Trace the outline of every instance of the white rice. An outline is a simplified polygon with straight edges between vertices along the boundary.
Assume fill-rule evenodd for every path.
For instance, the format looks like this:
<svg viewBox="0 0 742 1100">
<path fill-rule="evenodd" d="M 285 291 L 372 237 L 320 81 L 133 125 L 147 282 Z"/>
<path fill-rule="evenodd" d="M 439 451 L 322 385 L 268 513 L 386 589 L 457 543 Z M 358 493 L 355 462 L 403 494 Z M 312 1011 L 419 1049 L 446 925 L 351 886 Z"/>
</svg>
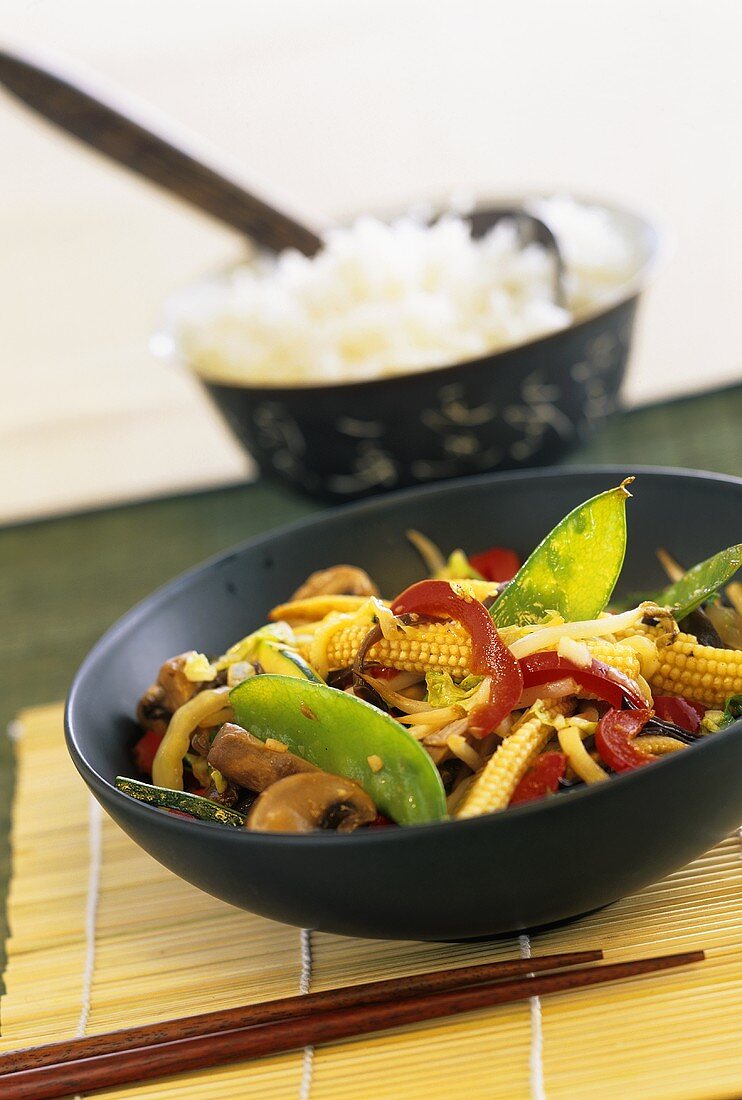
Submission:
<svg viewBox="0 0 742 1100">
<path fill-rule="evenodd" d="M 521 343 L 568 325 L 574 317 L 611 299 L 636 273 L 641 260 L 608 211 L 559 197 L 533 202 L 530 208 L 550 225 L 558 240 L 566 267 L 567 310 L 554 304 L 553 257 L 540 245 L 521 247 L 513 223 L 501 222 L 480 240 L 472 240 L 467 222 L 449 213 L 430 228 L 411 214 L 388 225 L 366 215 L 350 227 L 329 230 L 322 251 L 312 260 L 292 250 L 238 269 L 226 280 L 216 282 L 183 299 L 175 319 L 175 334 L 180 353 L 203 376 L 226 381 L 283 385 L 359 380 L 417 371 L 473 358 Z"/>
</svg>

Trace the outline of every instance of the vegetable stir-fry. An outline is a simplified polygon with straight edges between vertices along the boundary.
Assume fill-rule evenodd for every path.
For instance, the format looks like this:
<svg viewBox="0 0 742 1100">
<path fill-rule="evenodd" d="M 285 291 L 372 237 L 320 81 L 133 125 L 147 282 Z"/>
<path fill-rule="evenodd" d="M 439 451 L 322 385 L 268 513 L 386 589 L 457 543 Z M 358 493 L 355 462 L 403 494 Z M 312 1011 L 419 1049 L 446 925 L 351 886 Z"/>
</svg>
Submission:
<svg viewBox="0 0 742 1100">
<path fill-rule="evenodd" d="M 143 731 L 134 748 L 134 761 L 143 779 L 118 778 L 119 790 L 161 809 L 228 826 L 278 832 L 350 831 L 478 816 L 603 781 L 687 748 L 742 717 L 742 588 L 733 577 L 742 564 L 742 546 L 734 546 L 685 571 L 663 550 L 658 552 L 671 584 L 629 608 L 612 610 L 610 603 L 625 555 L 627 482 L 584 503 L 559 523 L 521 566 L 513 551 L 498 547 L 469 556 L 457 549 L 446 560 L 424 534 L 409 533 L 432 575 L 385 600 L 360 568 L 342 564 L 313 574 L 289 600 L 270 611 L 269 622 L 216 657 L 193 651 L 167 660 L 139 704 L 137 716 Z"/>
</svg>

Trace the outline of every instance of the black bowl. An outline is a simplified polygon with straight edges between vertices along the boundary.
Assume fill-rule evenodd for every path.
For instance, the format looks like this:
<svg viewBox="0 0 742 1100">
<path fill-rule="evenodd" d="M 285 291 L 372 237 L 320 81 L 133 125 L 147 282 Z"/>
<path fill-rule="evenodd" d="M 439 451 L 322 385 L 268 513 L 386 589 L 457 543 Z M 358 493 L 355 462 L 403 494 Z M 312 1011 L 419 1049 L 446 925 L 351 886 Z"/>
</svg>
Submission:
<svg viewBox="0 0 742 1100">
<path fill-rule="evenodd" d="M 547 464 L 591 433 L 616 408 L 630 350 L 638 299 L 657 248 L 657 236 L 651 225 L 635 214 L 607 207 L 633 242 L 644 261 L 638 274 L 611 305 L 599 309 L 565 329 L 507 350 L 446 367 L 344 384 L 274 386 L 220 383 L 195 375 L 239 441 L 254 458 L 264 474 L 292 484 L 312 494 L 337 499 L 356 498 L 391 489 L 493 470 Z M 475 237 L 483 235 L 503 214 L 503 207 L 487 206 L 470 215 Z"/>
<path fill-rule="evenodd" d="M 742 505 L 742 480 L 694 473 L 607 467 L 487 476 L 398 494 L 303 521 L 240 546 L 175 580 L 128 613 L 97 643 L 78 673 L 69 696 L 66 719 L 68 745 L 74 762 L 97 799 L 132 838 L 167 867 L 204 890 L 235 905 L 287 923 L 339 933 L 386 938 L 450 939 L 474 937 L 543 925 L 593 910 L 668 874 L 711 847 L 742 821 L 742 722 L 674 756 L 601 785 L 559 795 L 552 800 L 460 822 L 384 830 L 348 836 L 259 834 L 186 820 L 154 810 L 118 792 L 111 783 L 117 773 L 132 774 L 130 751 L 136 732 L 131 716 L 138 698 L 164 658 L 188 648 L 217 652 L 262 622 L 268 608 L 286 597 L 310 571 L 343 560 L 364 566 L 388 594 L 421 577 L 421 563 L 403 535 L 408 526 L 419 528 L 448 549 L 460 544 L 473 550 L 493 544 L 511 545 L 525 555 L 560 517 L 581 501 L 636 471 L 635 498 L 629 502 L 630 548 L 620 586 L 628 592 L 663 583 L 654 548 L 667 545 L 683 562 L 699 560 L 740 537 L 738 519 Z"/>
</svg>

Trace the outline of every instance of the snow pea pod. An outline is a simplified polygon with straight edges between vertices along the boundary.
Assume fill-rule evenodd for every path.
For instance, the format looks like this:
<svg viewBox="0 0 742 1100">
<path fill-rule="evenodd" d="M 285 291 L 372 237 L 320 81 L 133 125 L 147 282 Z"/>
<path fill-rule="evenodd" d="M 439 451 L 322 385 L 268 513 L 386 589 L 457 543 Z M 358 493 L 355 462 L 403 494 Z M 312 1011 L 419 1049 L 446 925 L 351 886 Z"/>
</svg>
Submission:
<svg viewBox="0 0 742 1100">
<path fill-rule="evenodd" d="M 489 611 L 498 627 L 538 622 L 548 611 L 557 611 L 567 622 L 593 619 L 604 610 L 611 596 L 623 564 L 626 546 L 626 526 L 625 503 L 630 494 L 626 487 L 635 479 L 627 478 L 621 485 L 591 498 L 570 512 L 539 544 Z"/>
<path fill-rule="evenodd" d="M 266 674 L 253 677 L 236 686 L 230 694 L 236 721 L 262 740 L 273 738 L 282 742 L 292 752 L 325 771 L 355 780 L 372 797 L 379 811 L 399 824 L 408 825 L 441 820 L 446 814 L 445 792 L 437 769 L 425 749 L 396 721 L 376 708 L 356 697 L 322 684 L 290 677 Z"/>
<path fill-rule="evenodd" d="M 656 601 L 660 606 L 672 608 L 676 619 L 680 620 L 697 608 L 724 585 L 728 583 L 742 566 L 742 543 L 730 547 L 691 568 L 676 582 L 668 586 L 656 596 Z"/>
</svg>

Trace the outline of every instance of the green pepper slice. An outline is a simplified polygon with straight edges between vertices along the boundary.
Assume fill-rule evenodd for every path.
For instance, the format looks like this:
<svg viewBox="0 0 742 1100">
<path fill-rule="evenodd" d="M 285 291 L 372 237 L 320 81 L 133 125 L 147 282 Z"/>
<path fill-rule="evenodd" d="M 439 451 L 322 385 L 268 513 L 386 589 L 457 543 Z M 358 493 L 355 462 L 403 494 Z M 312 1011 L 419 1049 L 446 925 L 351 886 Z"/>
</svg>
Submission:
<svg viewBox="0 0 742 1100">
<path fill-rule="evenodd" d="M 490 612 L 496 625 L 500 627 L 538 622 L 549 611 L 556 611 L 567 621 L 592 620 L 604 610 L 611 596 L 622 567 L 626 548 L 626 499 L 631 495 L 626 488 L 634 479 L 628 477 L 621 485 L 591 498 L 570 512 L 539 544 L 492 607 Z"/>
<path fill-rule="evenodd" d="M 402 826 L 441 820 L 446 814 L 445 793 L 437 768 L 424 748 L 396 721 L 376 708 L 354 696 L 321 684 L 289 677 L 265 674 L 253 677 L 236 686 L 230 694 L 236 721 L 262 740 L 273 738 L 282 742 L 292 752 L 327 772 L 353 779 L 366 790 L 382 813 Z M 376 766 L 381 760 L 381 767 L 375 772 L 368 759 Z"/>
</svg>

